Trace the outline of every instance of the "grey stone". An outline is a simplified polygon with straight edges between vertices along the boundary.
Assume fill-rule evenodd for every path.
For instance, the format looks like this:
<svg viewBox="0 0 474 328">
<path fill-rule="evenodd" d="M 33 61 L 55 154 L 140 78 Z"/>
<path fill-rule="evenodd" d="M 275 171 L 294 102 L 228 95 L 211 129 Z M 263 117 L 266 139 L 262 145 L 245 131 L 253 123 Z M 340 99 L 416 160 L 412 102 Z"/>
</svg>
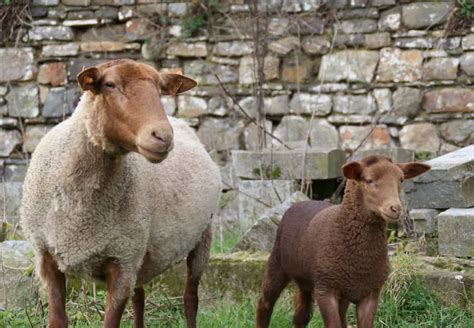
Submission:
<svg viewBox="0 0 474 328">
<path fill-rule="evenodd" d="M 395 5 L 397 1 L 398 0 L 372 0 L 371 5 L 375 7 L 379 7 Z"/>
<path fill-rule="evenodd" d="M 310 136 L 310 143 L 311 147 L 320 148 L 324 148 L 333 149 L 338 148 L 339 144 L 339 134 L 337 129 L 325 119 L 314 119 L 311 125 Z"/>
<path fill-rule="evenodd" d="M 408 49 L 415 48 L 429 49 L 434 47 L 433 39 L 431 38 L 422 37 L 419 37 L 415 38 L 397 38 L 393 44 L 394 47 L 403 48 Z"/>
<path fill-rule="evenodd" d="M 102 7 L 95 11 L 95 15 L 97 18 L 104 19 L 110 19 L 114 20 L 117 19 L 118 15 L 118 9 L 114 7 L 106 6 L 107 7 Z"/>
<path fill-rule="evenodd" d="M 382 12 L 380 16 L 380 18 L 378 24 L 379 29 L 383 31 L 395 31 L 399 29 L 401 20 L 401 12 L 399 7 L 396 7 Z"/>
<path fill-rule="evenodd" d="M 440 129 L 441 134 L 444 139 L 459 146 L 466 146 L 474 144 L 474 119 L 464 119 L 462 120 L 452 120 L 448 122 L 441 124 Z"/>
<path fill-rule="evenodd" d="M 23 145 L 23 151 L 27 152 L 32 153 L 41 140 L 51 128 L 51 126 L 38 125 L 35 125 L 31 126 L 27 126 L 25 130 L 25 133 Z"/>
<path fill-rule="evenodd" d="M 52 45 L 45 45 L 43 46 L 41 55 L 44 57 L 59 57 L 74 56 L 78 55 L 79 51 L 79 44 L 77 43 L 64 43 L 66 44 Z"/>
<path fill-rule="evenodd" d="M 337 17 L 341 19 L 360 18 L 378 18 L 379 14 L 379 12 L 377 8 L 368 8 L 366 9 L 350 9 L 342 10 L 337 13 Z"/>
<path fill-rule="evenodd" d="M 214 55 L 218 56 L 231 57 L 235 56 L 240 57 L 240 56 L 249 55 L 253 53 L 253 46 L 252 42 L 242 41 L 233 41 L 231 42 L 219 42 L 215 44 L 213 51 Z"/>
<path fill-rule="evenodd" d="M 6 97 L 8 108 L 9 115 L 15 117 L 25 117 L 30 118 L 38 116 L 39 112 L 39 108 L 38 89 L 35 84 L 25 84 L 20 86 L 12 87 L 10 91 Z"/>
<path fill-rule="evenodd" d="M 440 89 L 436 89 L 426 92 L 424 96 L 423 107 L 428 113 L 450 113 L 463 112 L 470 113 L 474 112 L 474 90 L 467 88 L 444 88 Z"/>
<path fill-rule="evenodd" d="M 44 106 L 42 110 L 42 116 L 47 117 L 63 117 L 67 115 L 71 114 L 67 99 L 66 89 L 62 87 L 56 88 L 51 88 L 48 93 Z"/>
<path fill-rule="evenodd" d="M 62 3 L 66 5 L 75 6 L 89 6 L 91 4 L 91 0 L 61 0 Z"/>
<path fill-rule="evenodd" d="M 9 164 L 4 166 L 3 178 L 5 182 L 23 182 L 25 178 L 27 170 L 28 167 L 26 163 L 23 165 Z"/>
<path fill-rule="evenodd" d="M 290 105 L 290 112 L 298 114 L 306 114 L 313 115 L 313 111 L 315 116 L 324 116 L 328 115 L 331 111 L 332 105 L 332 100 L 331 96 L 326 95 L 322 94 L 316 95 L 318 94 L 300 93 L 301 94 L 295 93 L 291 100 Z"/>
<path fill-rule="evenodd" d="M 342 49 L 351 48 L 357 48 L 362 47 L 365 41 L 365 38 L 363 34 L 339 34 L 334 37 L 334 43 L 333 41 L 334 48 L 344 48 Z"/>
<path fill-rule="evenodd" d="M 390 33 L 386 32 L 379 32 L 381 33 L 376 33 L 368 34 L 364 35 L 364 42 L 365 46 L 369 49 L 379 49 L 385 47 L 387 47 L 391 45 L 391 37 Z"/>
<path fill-rule="evenodd" d="M 43 6 L 55 6 L 59 4 L 59 0 L 32 0 L 32 4 L 34 5 Z"/>
<path fill-rule="evenodd" d="M 421 79 L 422 75 L 422 69 L 423 55 L 420 50 L 409 50 L 403 51 L 396 48 L 383 48 L 380 52 L 380 59 L 377 72 L 377 80 L 383 82 L 412 82 Z"/>
<path fill-rule="evenodd" d="M 273 134 L 285 143 L 292 142 L 290 143 L 297 142 L 303 146 L 306 141 L 307 132 L 308 126 L 308 121 L 304 118 L 300 116 L 287 115 L 283 117 L 279 125 L 274 129 Z M 274 146 L 278 147 L 282 147 L 281 143 L 277 142 L 276 140 L 272 140 Z"/>
<path fill-rule="evenodd" d="M 28 80 L 32 79 L 36 68 L 34 61 L 34 56 L 32 48 L 0 48 L 0 65 L 2 68 L 0 71 L 0 83 L 4 82 L 22 80 Z"/>
<path fill-rule="evenodd" d="M 244 151 L 236 150 L 232 152 L 232 159 L 236 177 L 247 179 L 280 180 L 293 180 L 305 178 L 310 179 L 331 179 L 339 177 L 342 174 L 340 170 L 345 160 L 345 156 L 342 150 L 335 148 L 308 148 L 305 155 L 304 150 L 278 150 Z"/>
<path fill-rule="evenodd" d="M 230 119 L 205 118 L 202 122 L 198 130 L 198 136 L 208 151 L 214 149 L 218 151 L 221 151 L 240 148 L 239 138 L 245 126 L 243 122 Z"/>
<path fill-rule="evenodd" d="M 279 66 L 280 62 L 279 58 L 271 55 L 267 55 L 264 59 L 264 74 L 265 80 L 269 81 L 272 80 L 277 80 L 279 77 Z"/>
<path fill-rule="evenodd" d="M 26 305 L 30 303 L 32 298 L 36 291 L 35 278 L 31 275 L 32 268 L 34 265 L 32 255 L 32 249 L 28 241 L 11 240 L 0 243 L 0 259 L 2 264 L 0 267 L 0 278 L 2 282 L 0 289 L 0 307 L 4 309 L 22 308 L 26 308 Z M 30 274 L 26 274 L 28 271 Z"/>
<path fill-rule="evenodd" d="M 346 34 L 361 33 L 371 33 L 377 31 L 377 24 L 376 20 L 368 19 L 349 19 L 351 20 L 346 20 L 342 21 L 341 26 L 342 32 Z"/>
<path fill-rule="evenodd" d="M 419 89 L 415 88 L 407 87 L 398 87 L 393 94 L 394 115 L 400 116 L 404 116 L 412 118 L 416 116 L 421 108 L 421 104 L 423 99 L 423 91 Z"/>
<path fill-rule="evenodd" d="M 0 197 L 0 205 L 3 210 L 3 214 L 1 215 L 5 217 L 6 222 L 15 223 L 19 221 L 20 209 L 23 182 L 18 182 L 14 181 L 12 182 L 8 182 L 0 183 L 0 190 L 2 190 L 2 197 Z"/>
<path fill-rule="evenodd" d="M 1 85 L 0 86 L 0 96 L 2 97 L 6 95 L 8 91 L 8 90 L 7 86 Z"/>
<path fill-rule="evenodd" d="M 101 59 L 89 58 L 72 58 L 69 63 L 68 73 L 68 77 L 70 81 L 76 81 L 76 79 L 77 75 L 81 72 L 83 68 L 88 68 L 86 67 L 94 66 L 103 62 L 103 60 Z"/>
<path fill-rule="evenodd" d="M 215 115 L 218 116 L 226 116 L 229 112 L 232 107 L 232 101 L 229 99 L 227 99 L 222 96 L 214 96 L 209 99 L 208 110 L 209 114 Z"/>
<path fill-rule="evenodd" d="M 264 148 L 264 147 L 269 145 L 272 139 L 266 134 L 262 132 L 261 135 L 261 145 L 259 144 L 259 140 L 258 136 L 259 132 L 259 127 L 255 124 L 249 124 L 245 129 L 243 133 L 244 137 L 245 149 L 250 150 L 256 150 L 260 148 Z M 271 121 L 265 120 L 263 124 L 266 131 L 271 132 L 273 125 Z"/>
<path fill-rule="evenodd" d="M 289 95 L 279 95 L 281 96 L 269 97 L 265 97 L 263 100 L 263 110 L 266 114 L 273 115 L 283 115 L 289 112 Z M 254 97 L 247 97 L 240 100 L 239 104 L 246 112 L 250 116 L 254 118 L 257 116 L 257 104 Z M 241 116 L 242 115 L 239 110 L 237 110 Z"/>
<path fill-rule="evenodd" d="M 84 19 L 94 18 L 94 12 L 91 10 L 78 10 L 76 11 L 71 11 L 67 13 L 67 19 L 71 20 Z M 111 8 L 115 9 L 116 8 L 110 7 L 104 7 L 107 8 Z"/>
<path fill-rule="evenodd" d="M 183 117 L 192 118 L 201 116 L 207 113 L 207 103 L 205 99 L 200 97 L 182 95 L 178 97 L 178 116 Z"/>
<path fill-rule="evenodd" d="M 296 189 L 293 181 L 283 180 L 241 180 L 238 187 L 239 193 L 238 197 L 239 205 L 239 218 L 241 223 L 240 225 L 244 232 L 251 227 L 264 212 L 267 209 L 279 204 L 290 196 Z"/>
<path fill-rule="evenodd" d="M 311 14 L 309 15 L 293 16 L 295 18 L 289 26 L 287 32 L 292 35 L 319 35 L 323 34 L 324 30 L 325 22 L 320 15 L 315 15 Z"/>
<path fill-rule="evenodd" d="M 352 82 L 371 82 L 374 76 L 375 69 L 378 63 L 379 55 L 377 51 L 355 50 L 345 50 L 329 55 L 325 55 L 322 60 L 318 79 L 322 81 L 342 81 L 344 80 Z"/>
<path fill-rule="evenodd" d="M 439 150 L 441 143 L 436 126 L 430 123 L 414 123 L 416 124 L 406 125 L 400 130 L 400 142 L 402 147 L 419 151 L 426 151 L 435 153 Z"/>
<path fill-rule="evenodd" d="M 221 194 L 219 210 L 217 217 L 217 220 L 213 220 L 214 225 L 219 225 L 215 228 L 222 229 L 223 233 L 225 231 L 231 231 L 234 233 L 239 232 L 243 230 L 240 226 L 241 223 L 239 218 L 238 201 L 238 190 L 230 190 Z M 214 238 L 217 239 L 218 235 L 214 233 Z"/>
<path fill-rule="evenodd" d="M 131 6 L 130 7 L 122 6 L 124 7 L 120 7 L 118 11 L 118 17 L 119 21 L 124 21 L 132 18 L 135 17 L 135 13 Z"/>
<path fill-rule="evenodd" d="M 469 52 L 463 54 L 460 59 L 460 66 L 464 73 L 470 76 L 474 76 L 474 52 Z"/>
<path fill-rule="evenodd" d="M 19 127 L 18 126 L 18 119 L 14 118 L 6 118 L 0 117 L 0 128 L 10 129 Z"/>
<path fill-rule="evenodd" d="M 8 157 L 11 153 L 16 147 L 17 145 L 21 144 L 22 140 L 20 133 L 16 130 L 6 130 L 0 129 L 0 156 L 3 157 Z"/>
<path fill-rule="evenodd" d="M 322 36 L 311 36 L 304 38 L 304 39 L 302 43 L 302 47 L 305 52 L 309 54 L 325 54 L 329 52 L 330 47 L 330 43 L 328 39 L 326 37 Z"/>
<path fill-rule="evenodd" d="M 208 53 L 206 43 L 204 42 L 187 43 L 183 42 L 170 43 L 167 48 L 166 53 L 171 56 L 184 57 L 190 58 L 191 57 L 206 57 Z"/>
<path fill-rule="evenodd" d="M 283 60 L 283 64 L 281 76 L 281 81 L 296 84 L 300 84 L 310 80 L 314 71 L 317 71 L 319 67 L 319 59 L 313 59 L 303 55 L 295 54 L 297 55 L 287 57 Z"/>
<path fill-rule="evenodd" d="M 344 114 L 361 114 L 365 115 L 374 113 L 376 110 L 376 105 L 373 97 L 369 94 L 365 95 L 337 95 L 333 97 L 334 107 L 334 112 Z"/>
<path fill-rule="evenodd" d="M 185 62 L 184 67 L 184 74 L 191 76 L 201 85 L 215 85 L 219 84 L 214 74 L 218 75 L 222 83 L 237 83 L 239 80 L 239 75 L 237 71 L 234 67 L 227 65 L 219 65 L 201 60 Z"/>
<path fill-rule="evenodd" d="M 136 21 L 130 21 L 125 24 L 118 24 L 114 25 L 98 26 L 91 28 L 86 29 L 83 33 L 79 35 L 79 41 L 85 42 L 86 41 L 105 41 L 103 40 L 121 42 L 134 41 L 133 37 L 138 36 L 141 31 L 136 31 L 137 28 L 142 27 Z M 150 33 L 150 29 L 146 32 Z"/>
<path fill-rule="evenodd" d="M 409 162 L 413 162 L 415 159 L 415 152 L 414 150 L 395 147 L 390 147 L 392 148 L 388 148 L 370 149 L 360 150 L 353 154 L 350 159 L 353 160 L 360 160 L 368 156 L 375 155 L 381 155 L 389 157 L 396 163 Z"/>
<path fill-rule="evenodd" d="M 375 149 L 388 148 L 391 143 L 389 132 L 385 125 L 378 125 L 374 128 L 370 125 L 366 125 L 362 126 L 341 126 L 339 129 L 340 138 L 341 142 L 341 148 L 347 150 L 354 150 L 362 144 L 359 149 L 364 150 L 371 149 Z"/>
<path fill-rule="evenodd" d="M 474 34 L 470 34 L 462 38 L 462 49 L 465 50 L 474 50 Z"/>
<path fill-rule="evenodd" d="M 331 123 L 337 125 L 356 125 L 373 123 L 374 119 L 375 118 L 371 115 L 367 115 L 349 114 L 332 114 L 326 119 Z"/>
<path fill-rule="evenodd" d="M 269 43 L 268 45 L 268 49 L 277 54 L 282 55 L 286 55 L 299 46 L 300 43 L 297 37 L 293 36 L 289 36 Z"/>
<path fill-rule="evenodd" d="M 161 97 L 161 101 L 166 114 L 169 116 L 173 116 L 175 114 L 177 106 L 175 97 Z"/>
<path fill-rule="evenodd" d="M 423 208 L 444 209 L 453 207 L 457 207 L 461 208 L 474 206 L 474 173 L 471 166 L 474 165 L 474 144 L 452 152 L 428 161 L 425 163 L 431 166 L 431 170 L 420 176 L 404 182 L 404 188 L 407 194 L 408 205 L 412 208 Z"/>
<path fill-rule="evenodd" d="M 303 193 L 298 190 L 282 203 L 270 209 L 268 209 L 259 217 L 257 221 L 245 234 L 235 248 L 239 250 L 271 252 L 274 244 L 278 228 L 282 218 L 285 213 L 293 204 L 308 200 L 310 199 Z"/>
<path fill-rule="evenodd" d="M 188 4 L 184 3 L 169 3 L 168 6 L 168 14 L 173 17 L 180 17 L 186 14 L 186 12 L 188 8 Z"/>
<path fill-rule="evenodd" d="M 74 39 L 74 33 L 71 27 L 63 26 L 33 26 L 29 31 L 29 38 L 35 41 L 52 40 L 69 41 Z"/>
<path fill-rule="evenodd" d="M 474 240 L 473 236 L 474 226 L 474 208 L 466 209 L 452 208 L 443 212 L 438 215 L 438 235 L 439 251 L 440 255 L 462 257 L 474 257 Z"/>
<path fill-rule="evenodd" d="M 239 71 L 239 83 L 242 84 L 250 84 L 255 83 L 256 79 L 255 77 L 256 71 L 254 67 L 254 58 L 249 56 L 241 58 L 240 62 Z"/>
<path fill-rule="evenodd" d="M 419 29 L 429 27 L 443 23 L 447 20 L 451 6 L 450 2 L 416 2 L 418 3 L 413 3 L 402 6 L 402 18 L 404 26 L 408 28 Z"/>
<path fill-rule="evenodd" d="M 418 234 L 424 234 L 433 235 L 437 234 L 437 217 L 440 211 L 433 209 L 414 209 L 409 211 L 409 218 L 413 221 L 414 227 L 414 231 Z"/>
<path fill-rule="evenodd" d="M 378 109 L 380 113 L 385 113 L 391 110 L 393 104 L 392 101 L 392 92 L 387 88 L 379 88 L 373 90 L 373 95 L 375 99 Z"/>
<path fill-rule="evenodd" d="M 457 74 L 459 62 L 459 58 L 433 58 L 424 64 L 423 70 L 424 80 L 454 80 L 457 78 Z"/>
<path fill-rule="evenodd" d="M 289 20 L 288 18 L 280 17 L 272 17 L 269 22 L 268 25 L 268 32 L 270 35 L 279 36 L 283 35 L 288 29 L 289 24 Z"/>
</svg>

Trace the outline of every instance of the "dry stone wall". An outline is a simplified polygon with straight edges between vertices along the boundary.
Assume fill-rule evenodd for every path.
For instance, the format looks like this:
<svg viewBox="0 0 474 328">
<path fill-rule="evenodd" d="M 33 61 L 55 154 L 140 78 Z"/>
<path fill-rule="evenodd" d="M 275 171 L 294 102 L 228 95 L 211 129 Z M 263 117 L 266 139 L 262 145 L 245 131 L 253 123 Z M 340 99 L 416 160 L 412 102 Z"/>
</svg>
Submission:
<svg viewBox="0 0 474 328">
<path fill-rule="evenodd" d="M 449 151 L 474 143 L 474 31 L 472 27 L 446 38 L 445 27 L 454 1 L 340 0 L 272 0 L 260 2 L 266 13 L 260 13 L 259 20 L 266 44 L 263 62 L 265 127 L 292 148 L 302 148 L 307 140 L 311 147 L 336 147 L 354 150 L 374 127 L 376 128 L 361 149 L 400 147 L 436 153 Z M 32 0 L 29 9 L 33 20 L 20 30 L 16 40 L 0 43 L 0 162 L 3 169 L 3 189 L 5 195 L 19 195 L 25 164 L 41 138 L 48 130 L 72 114 L 80 94 L 74 78 L 82 68 L 110 59 L 127 57 L 148 62 L 161 70 L 181 71 L 199 81 L 199 87 L 186 95 L 163 98 L 167 114 L 184 118 L 194 128 L 206 147 L 228 170 L 230 150 L 241 149 L 255 150 L 258 146 L 257 130 L 222 91 L 216 78 L 216 74 L 243 109 L 253 118 L 257 115 L 255 96 L 256 64 L 253 30 L 257 21 L 250 7 L 244 0 L 211 1 L 203 2 L 185 2 L 142 0 Z M 10 200 L 7 210 L 9 216 L 16 217 L 16 205 Z M 268 147 L 281 148 L 280 143 L 268 137 L 265 143 Z M 200 21 L 202 25 L 191 38 L 186 35 Z M 223 172 L 228 186 L 233 184 L 230 172 Z"/>
</svg>

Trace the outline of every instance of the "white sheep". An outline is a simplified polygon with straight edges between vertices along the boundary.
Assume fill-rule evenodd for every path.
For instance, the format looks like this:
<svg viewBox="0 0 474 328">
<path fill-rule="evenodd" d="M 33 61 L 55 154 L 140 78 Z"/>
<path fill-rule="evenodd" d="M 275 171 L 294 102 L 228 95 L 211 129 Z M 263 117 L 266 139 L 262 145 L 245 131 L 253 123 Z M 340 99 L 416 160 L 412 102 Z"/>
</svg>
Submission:
<svg viewBox="0 0 474 328">
<path fill-rule="evenodd" d="M 179 94 L 197 85 L 194 81 L 182 75 L 158 72 L 150 66 L 129 60 L 116 60 L 83 70 L 77 77 L 84 92 L 73 115 L 50 131 L 40 142 L 33 155 L 25 181 L 21 213 L 21 225 L 34 248 L 37 271 L 46 289 L 50 308 L 48 327 L 66 327 L 68 322 L 65 310 L 65 276 L 83 276 L 105 281 L 107 285 L 107 295 L 104 327 L 118 327 L 128 298 L 132 294 L 135 327 L 143 327 L 144 292 L 142 286 L 172 265 L 187 256 L 188 274 L 184 299 L 188 327 L 195 327 L 198 302 L 198 284 L 208 260 L 211 239 L 210 222 L 217 208 L 221 187 L 219 170 L 207 153 L 192 129 L 180 120 L 166 116 L 160 98 L 161 94 Z"/>
</svg>

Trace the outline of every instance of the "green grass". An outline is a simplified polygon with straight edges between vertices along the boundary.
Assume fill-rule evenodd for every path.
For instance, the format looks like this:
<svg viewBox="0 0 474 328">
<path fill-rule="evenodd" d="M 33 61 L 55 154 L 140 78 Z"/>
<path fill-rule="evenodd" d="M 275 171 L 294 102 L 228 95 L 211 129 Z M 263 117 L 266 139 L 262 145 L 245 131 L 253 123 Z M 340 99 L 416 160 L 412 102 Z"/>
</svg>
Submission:
<svg viewBox="0 0 474 328">
<path fill-rule="evenodd" d="M 213 234 L 213 240 L 211 246 L 211 254 L 226 254 L 230 253 L 235 247 L 242 237 L 242 233 L 229 231 L 224 232 L 222 240 L 221 239 L 218 232 Z"/>
</svg>

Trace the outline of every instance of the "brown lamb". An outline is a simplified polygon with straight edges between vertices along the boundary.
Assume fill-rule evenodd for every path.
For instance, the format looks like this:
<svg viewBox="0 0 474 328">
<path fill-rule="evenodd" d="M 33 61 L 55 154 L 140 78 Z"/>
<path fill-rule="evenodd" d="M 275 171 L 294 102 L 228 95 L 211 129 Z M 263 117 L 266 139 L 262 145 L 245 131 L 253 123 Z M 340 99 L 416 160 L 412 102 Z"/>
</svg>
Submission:
<svg viewBox="0 0 474 328">
<path fill-rule="evenodd" d="M 402 210 L 400 195 L 401 182 L 405 179 L 412 178 L 429 170 L 430 166 L 420 163 L 392 163 L 391 159 L 383 156 L 370 156 L 362 160 L 348 163 L 342 169 L 344 177 L 348 179 L 345 195 L 341 204 L 332 206 L 328 203 L 317 201 L 306 201 L 293 205 L 285 214 L 279 227 L 275 243 L 268 262 L 263 284 L 263 295 L 259 301 L 257 310 L 256 327 L 261 328 L 268 327 L 275 302 L 282 291 L 291 280 L 297 285 L 294 327 L 305 327 L 311 319 L 314 297 L 317 302 L 326 328 L 340 328 L 347 327 L 346 312 L 350 302 L 355 303 L 357 311 L 357 328 L 372 327 L 381 289 L 389 274 L 389 265 L 386 227 L 388 222 L 397 220 Z"/>
</svg>

